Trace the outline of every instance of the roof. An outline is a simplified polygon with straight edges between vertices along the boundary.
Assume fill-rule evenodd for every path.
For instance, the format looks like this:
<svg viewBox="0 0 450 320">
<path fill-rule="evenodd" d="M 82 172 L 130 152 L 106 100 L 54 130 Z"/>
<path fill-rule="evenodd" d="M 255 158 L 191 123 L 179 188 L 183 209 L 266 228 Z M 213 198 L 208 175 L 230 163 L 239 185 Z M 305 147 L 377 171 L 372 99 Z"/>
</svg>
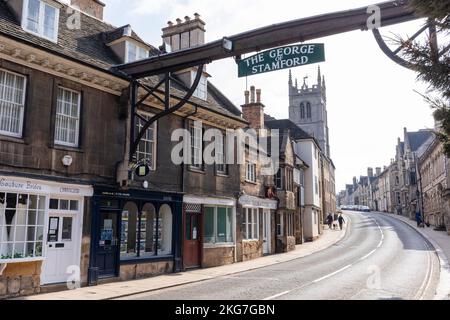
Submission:
<svg viewBox="0 0 450 320">
<path fill-rule="evenodd" d="M 276 129 L 283 130 L 288 129 L 290 133 L 291 138 L 296 141 L 299 140 L 305 139 L 309 139 L 314 140 L 320 150 L 320 148 L 319 144 L 316 139 L 307 133 L 297 125 L 295 123 L 288 119 L 284 119 L 282 120 L 276 120 L 266 121 L 265 124 L 269 129 Z"/>
<path fill-rule="evenodd" d="M 61 3 L 58 42 L 56 43 L 34 35 L 23 30 L 20 23 L 16 18 L 14 14 L 5 1 L 0 1 L 0 36 L 2 35 L 63 57 L 77 62 L 112 74 L 116 76 L 120 76 L 112 67 L 122 63 L 111 48 L 107 44 L 115 40 L 119 39 L 128 25 L 117 28 L 110 24 L 83 13 L 80 14 L 81 22 L 81 28 L 70 29 L 65 22 L 69 20 L 70 15 L 66 9 L 69 5 Z M 193 97 L 190 101 L 207 109 L 235 119 L 243 122 L 239 109 L 214 86 L 210 84 L 208 86 L 208 100 L 206 101 Z M 156 48 L 146 43 L 133 31 L 130 38 L 143 43 L 150 47 L 151 51 L 150 53 L 154 55 L 160 53 Z M 185 90 L 178 87 L 174 87 L 173 94 L 179 97 L 183 97 Z M 156 84 L 159 82 L 158 77 L 152 77 L 145 79 L 150 83 Z"/>
<path fill-rule="evenodd" d="M 412 152 L 416 152 L 427 140 L 434 136 L 434 132 L 431 130 L 421 130 L 417 132 L 408 132 L 406 133 L 409 146 Z"/>
</svg>

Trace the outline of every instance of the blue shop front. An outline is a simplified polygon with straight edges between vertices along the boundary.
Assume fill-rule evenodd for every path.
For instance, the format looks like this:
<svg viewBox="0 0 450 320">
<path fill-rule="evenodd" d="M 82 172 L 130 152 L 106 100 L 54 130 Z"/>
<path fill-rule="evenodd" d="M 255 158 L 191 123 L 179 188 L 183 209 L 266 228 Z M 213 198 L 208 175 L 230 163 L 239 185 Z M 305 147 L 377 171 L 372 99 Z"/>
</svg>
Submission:
<svg viewBox="0 0 450 320">
<path fill-rule="evenodd" d="M 91 224 L 91 247 L 89 267 L 89 285 L 97 285 L 100 279 L 117 278 L 117 280 L 128 280 L 144 278 L 162 274 L 177 272 L 181 271 L 182 265 L 181 260 L 182 208 L 183 198 L 181 194 L 129 189 L 125 191 L 106 187 L 94 187 L 94 193 Z"/>
</svg>

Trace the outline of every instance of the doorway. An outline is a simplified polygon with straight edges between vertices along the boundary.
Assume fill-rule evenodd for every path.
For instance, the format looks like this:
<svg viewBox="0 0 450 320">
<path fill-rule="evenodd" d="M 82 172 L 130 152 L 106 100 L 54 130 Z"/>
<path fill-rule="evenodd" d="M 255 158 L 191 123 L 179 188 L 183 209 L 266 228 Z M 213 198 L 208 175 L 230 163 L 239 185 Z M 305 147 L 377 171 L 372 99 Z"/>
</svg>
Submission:
<svg viewBox="0 0 450 320">
<path fill-rule="evenodd" d="M 263 255 L 267 255 L 271 254 L 271 215 L 270 210 L 265 209 L 263 212 Z"/>
<path fill-rule="evenodd" d="M 96 256 L 97 266 L 99 269 L 99 277 L 101 278 L 117 276 L 117 269 L 119 256 L 118 225 L 118 220 L 121 212 L 116 210 L 101 210 L 99 220 L 99 232 L 96 238 L 96 247 L 97 245 Z"/>
<path fill-rule="evenodd" d="M 201 240 L 201 224 L 202 220 L 201 207 L 196 212 L 190 211 L 186 211 L 184 221 L 184 233 L 183 256 L 183 260 L 184 268 L 187 269 L 197 268 L 201 267 L 201 251 L 202 247 Z"/>
</svg>

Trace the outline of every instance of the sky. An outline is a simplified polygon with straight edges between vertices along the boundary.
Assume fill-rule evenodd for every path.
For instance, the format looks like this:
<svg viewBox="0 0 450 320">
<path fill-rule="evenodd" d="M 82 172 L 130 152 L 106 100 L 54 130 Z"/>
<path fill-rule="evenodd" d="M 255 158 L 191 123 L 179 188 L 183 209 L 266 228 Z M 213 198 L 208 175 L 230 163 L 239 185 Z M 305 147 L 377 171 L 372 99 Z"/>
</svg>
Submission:
<svg viewBox="0 0 450 320">
<path fill-rule="evenodd" d="M 403 138 L 403 131 L 405 127 L 410 131 L 434 127 L 431 109 L 415 91 L 426 92 L 426 85 L 417 81 L 415 73 L 396 64 L 381 52 L 370 31 L 355 31 L 311 41 L 325 44 L 326 62 L 320 64 L 322 73 L 326 77 L 328 118 L 330 134 L 331 156 L 336 166 L 336 191 L 344 189 L 346 183 L 351 183 L 353 176 L 367 175 L 367 167 L 381 167 L 388 165 L 394 156 L 398 137 Z M 313 1 L 295 0 L 232 0 L 222 1 L 198 0 L 103 0 L 106 5 L 105 20 L 115 26 L 130 25 L 147 42 L 157 47 L 162 44 L 161 28 L 166 27 L 169 20 L 174 21 L 198 13 L 206 23 L 206 42 L 275 23 L 341 10 L 357 8 L 376 3 L 378 0 L 317 0 Z M 265 112 L 276 118 L 283 119 L 289 117 L 288 80 L 288 71 L 284 70 L 250 77 L 238 79 L 237 66 L 232 58 L 211 63 L 207 68 L 211 81 L 237 106 L 243 105 L 246 86 L 254 85 L 262 90 L 262 100 L 266 107 Z M 383 34 L 411 35 L 416 32 L 423 20 L 381 29 Z M 309 85 L 315 84 L 318 64 L 292 69 L 293 75 L 301 83 L 304 76 L 309 76 Z"/>
</svg>

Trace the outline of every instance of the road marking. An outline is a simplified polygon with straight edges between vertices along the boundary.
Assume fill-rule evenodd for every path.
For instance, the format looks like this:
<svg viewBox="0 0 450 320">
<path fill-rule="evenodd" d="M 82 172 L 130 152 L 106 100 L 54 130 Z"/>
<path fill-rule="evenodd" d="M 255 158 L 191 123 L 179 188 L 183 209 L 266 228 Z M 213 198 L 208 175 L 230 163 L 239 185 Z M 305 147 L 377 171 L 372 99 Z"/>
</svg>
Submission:
<svg viewBox="0 0 450 320">
<path fill-rule="evenodd" d="M 263 301 L 272 300 L 288 294 L 294 290 L 289 290 L 291 291 L 286 291 L 276 295 L 263 299 Z"/>
<path fill-rule="evenodd" d="M 375 253 L 377 250 L 375 249 L 368 254 L 360 259 L 359 261 L 361 261 L 365 260 Z"/>
<path fill-rule="evenodd" d="M 353 266 L 351 263 L 350 265 L 349 265 L 334 272 L 330 274 L 318 279 L 313 281 L 312 283 L 317 283 L 329 278 L 340 273 Z"/>
</svg>

